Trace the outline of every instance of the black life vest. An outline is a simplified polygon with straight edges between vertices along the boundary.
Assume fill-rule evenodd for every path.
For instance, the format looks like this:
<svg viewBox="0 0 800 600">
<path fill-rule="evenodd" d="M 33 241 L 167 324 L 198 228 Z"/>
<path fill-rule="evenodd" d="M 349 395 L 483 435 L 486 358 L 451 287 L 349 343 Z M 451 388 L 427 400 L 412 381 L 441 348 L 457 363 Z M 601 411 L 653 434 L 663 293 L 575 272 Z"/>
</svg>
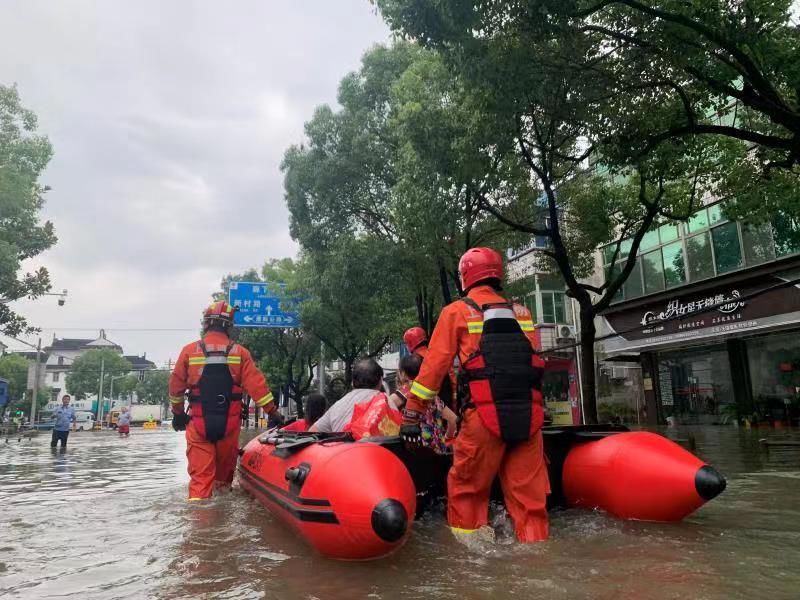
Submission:
<svg viewBox="0 0 800 600">
<path fill-rule="evenodd" d="M 507 444 L 516 444 L 527 440 L 542 427 L 544 416 L 542 402 L 541 385 L 545 362 L 534 351 L 530 341 L 522 331 L 511 303 L 486 304 L 480 307 L 470 297 L 461 300 L 483 315 L 483 322 L 480 331 L 479 350 L 475 352 L 464 362 L 460 371 L 462 394 L 462 406 L 475 406 L 484 425 Z M 474 329 L 475 325 L 470 323 L 471 333 L 478 333 Z"/>
<path fill-rule="evenodd" d="M 216 442 L 224 437 L 230 411 L 231 402 L 236 401 L 240 402 L 242 398 L 241 389 L 235 385 L 228 363 L 228 356 L 235 343 L 231 343 L 223 350 L 215 350 L 209 351 L 203 341 L 199 341 L 199 346 L 203 353 L 205 360 L 199 382 L 192 390 L 190 397 L 190 402 L 200 403 L 203 419 L 206 439 L 211 442 Z"/>
</svg>

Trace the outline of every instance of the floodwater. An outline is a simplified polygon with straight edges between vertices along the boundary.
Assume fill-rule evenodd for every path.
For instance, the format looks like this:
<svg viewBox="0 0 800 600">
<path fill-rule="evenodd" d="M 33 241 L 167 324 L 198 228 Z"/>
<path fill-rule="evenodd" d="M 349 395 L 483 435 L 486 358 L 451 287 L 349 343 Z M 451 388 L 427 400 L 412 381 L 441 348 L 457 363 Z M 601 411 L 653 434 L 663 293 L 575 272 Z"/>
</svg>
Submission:
<svg viewBox="0 0 800 600">
<path fill-rule="evenodd" d="M 418 521 L 407 545 L 391 558 L 367 563 L 334 562 L 315 555 L 280 522 L 238 488 L 204 505 L 187 504 L 183 437 L 170 431 L 144 432 L 136 429 L 129 440 L 91 432 L 71 434 L 66 454 L 51 454 L 48 435 L 23 443 L 0 441 L 0 597 L 9 598 L 141 599 L 216 598 L 358 599 L 363 598 L 522 598 L 663 599 L 800 598 L 800 447 L 761 448 L 759 437 L 800 440 L 800 433 L 748 431 L 725 427 L 672 431 L 678 440 L 696 439 L 696 453 L 728 475 L 728 491 L 681 524 L 668 525 L 619 521 L 596 512 L 568 511 L 552 515 L 552 541 L 528 548 L 510 541 L 468 550 L 452 539 L 441 512 Z"/>
</svg>

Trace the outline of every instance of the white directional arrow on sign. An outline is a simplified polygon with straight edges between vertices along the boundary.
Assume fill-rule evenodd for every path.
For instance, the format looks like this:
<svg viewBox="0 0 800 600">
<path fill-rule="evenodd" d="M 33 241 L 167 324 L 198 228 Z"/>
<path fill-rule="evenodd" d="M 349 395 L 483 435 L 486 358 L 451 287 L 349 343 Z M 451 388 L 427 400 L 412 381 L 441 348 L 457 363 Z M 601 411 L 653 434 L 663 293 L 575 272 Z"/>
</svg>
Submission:
<svg viewBox="0 0 800 600">
<path fill-rule="evenodd" d="M 243 319 L 245 322 L 249 323 L 253 321 L 253 317 L 249 316 L 244 316 Z"/>
</svg>

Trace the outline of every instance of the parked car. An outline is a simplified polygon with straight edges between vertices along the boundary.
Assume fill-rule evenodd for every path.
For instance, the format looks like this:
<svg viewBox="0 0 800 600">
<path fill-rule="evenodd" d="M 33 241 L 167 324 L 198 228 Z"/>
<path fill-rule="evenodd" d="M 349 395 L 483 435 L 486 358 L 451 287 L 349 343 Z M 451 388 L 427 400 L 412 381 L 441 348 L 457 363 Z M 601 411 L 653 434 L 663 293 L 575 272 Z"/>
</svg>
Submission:
<svg viewBox="0 0 800 600">
<path fill-rule="evenodd" d="M 38 430 L 52 430 L 55 425 L 55 418 L 50 420 L 42 421 L 34 424 L 32 428 Z M 30 429 L 32 427 L 25 427 Z"/>
</svg>

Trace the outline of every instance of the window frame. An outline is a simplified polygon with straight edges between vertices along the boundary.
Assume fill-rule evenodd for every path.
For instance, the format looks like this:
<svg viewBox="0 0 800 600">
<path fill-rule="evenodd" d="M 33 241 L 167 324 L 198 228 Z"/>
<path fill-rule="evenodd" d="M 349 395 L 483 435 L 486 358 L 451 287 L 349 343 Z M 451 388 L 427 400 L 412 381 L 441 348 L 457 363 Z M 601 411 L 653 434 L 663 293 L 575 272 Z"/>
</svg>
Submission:
<svg viewBox="0 0 800 600">
<path fill-rule="evenodd" d="M 772 257 L 761 262 L 750 264 L 744 244 L 744 228 L 746 224 L 741 221 L 735 221 L 725 218 L 721 210 L 722 201 L 706 205 L 695 211 L 694 216 L 706 211 L 705 225 L 690 231 L 688 222 L 678 222 L 670 221 L 659 224 L 655 229 L 658 233 L 658 245 L 644 249 L 640 247 L 636 260 L 640 262 L 639 270 L 643 295 L 628 297 L 625 293 L 626 285 L 621 286 L 619 294 L 612 300 L 612 304 L 649 296 L 669 290 L 675 290 L 700 281 L 706 281 L 724 275 L 779 261 L 794 256 L 800 256 L 800 243 L 797 248 L 783 254 L 779 253 L 777 216 L 765 223 L 769 226 L 771 251 Z M 740 256 L 739 266 L 721 273 L 717 267 L 717 260 L 713 231 L 734 222 L 736 227 Z M 689 260 L 688 244 L 690 239 L 703 234 L 707 235 L 707 240 L 711 249 L 711 275 L 700 278 L 692 277 L 692 265 Z M 681 242 L 684 261 L 685 281 L 681 284 L 667 288 L 663 257 L 663 248 L 677 241 Z M 643 257 L 655 252 L 660 252 L 663 288 L 652 291 L 647 290 Z M 608 281 L 608 275 L 616 273 L 616 269 L 608 262 L 617 241 L 599 248 L 604 281 Z M 675 226 L 678 238 L 674 239 L 662 239 L 662 229 Z M 800 220 L 781 213 L 780 218 L 788 222 L 790 228 L 796 226 L 800 232 Z M 621 251 L 614 267 L 623 265 L 626 259 L 625 253 Z M 721 219 L 711 224 L 712 213 L 720 215 Z M 630 241 L 626 240 L 621 243 L 621 249 Z"/>
</svg>

